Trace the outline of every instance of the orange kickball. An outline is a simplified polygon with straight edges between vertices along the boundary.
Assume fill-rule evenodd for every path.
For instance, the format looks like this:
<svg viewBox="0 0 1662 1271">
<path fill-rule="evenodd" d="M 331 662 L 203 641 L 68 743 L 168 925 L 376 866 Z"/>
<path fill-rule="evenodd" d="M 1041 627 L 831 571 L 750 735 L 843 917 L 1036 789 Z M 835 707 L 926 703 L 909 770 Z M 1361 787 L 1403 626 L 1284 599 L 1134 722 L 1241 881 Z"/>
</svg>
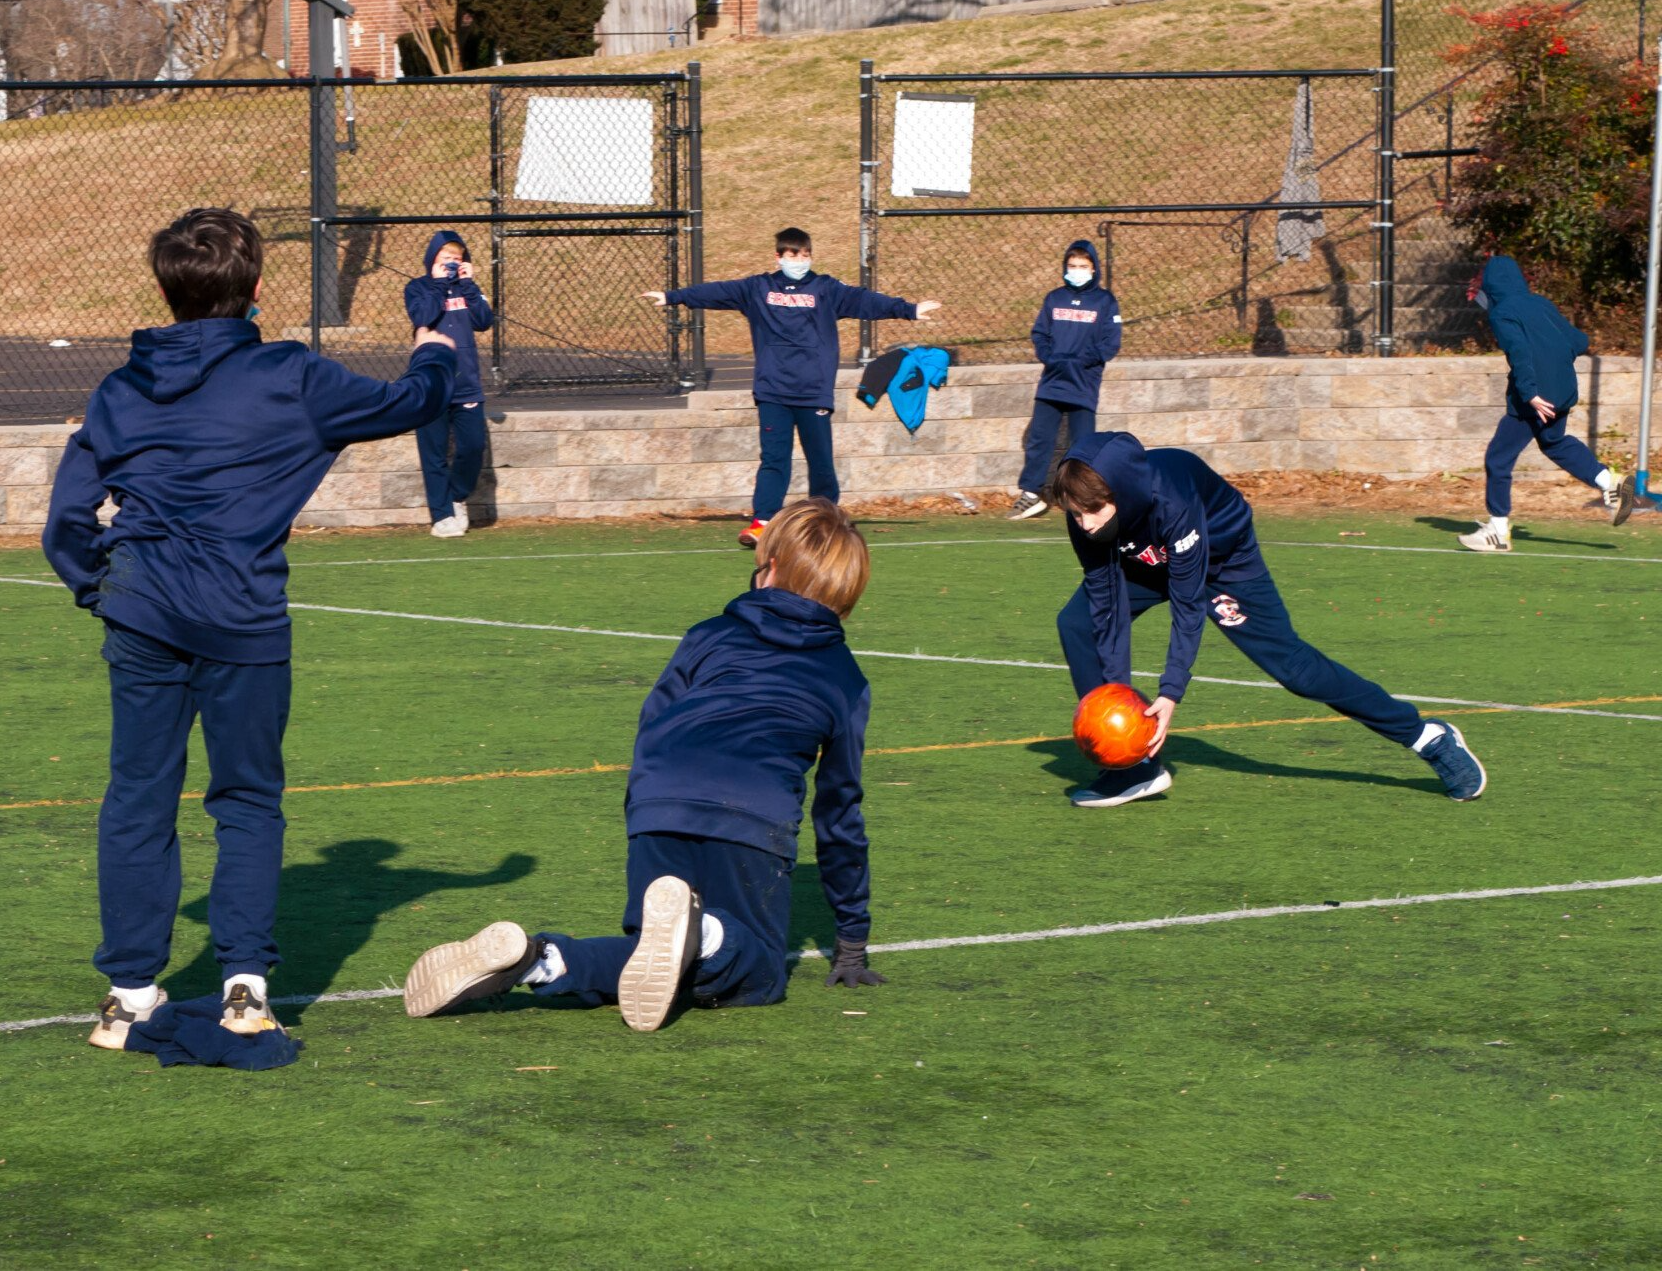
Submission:
<svg viewBox="0 0 1662 1271">
<path fill-rule="evenodd" d="M 1111 683 L 1095 688 L 1080 701 L 1074 718 L 1073 729 L 1075 741 L 1087 758 L 1106 768 L 1128 768 L 1141 762 L 1148 757 L 1148 747 L 1156 732 L 1156 719 L 1143 714 L 1151 703 L 1136 688 L 1125 684 Z"/>
</svg>

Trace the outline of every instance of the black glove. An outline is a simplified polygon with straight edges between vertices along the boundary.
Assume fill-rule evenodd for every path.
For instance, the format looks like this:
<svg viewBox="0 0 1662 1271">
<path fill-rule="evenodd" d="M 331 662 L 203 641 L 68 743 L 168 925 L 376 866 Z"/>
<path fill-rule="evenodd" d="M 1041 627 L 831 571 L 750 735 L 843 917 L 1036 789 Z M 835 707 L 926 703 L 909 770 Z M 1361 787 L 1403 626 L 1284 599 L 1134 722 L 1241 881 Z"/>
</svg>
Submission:
<svg viewBox="0 0 1662 1271">
<path fill-rule="evenodd" d="M 837 937 L 835 944 L 831 972 L 826 981 L 826 986 L 831 987 L 840 984 L 853 988 L 862 985 L 879 985 L 887 982 L 885 977 L 868 968 L 866 955 L 867 941 L 852 941 Z"/>
</svg>

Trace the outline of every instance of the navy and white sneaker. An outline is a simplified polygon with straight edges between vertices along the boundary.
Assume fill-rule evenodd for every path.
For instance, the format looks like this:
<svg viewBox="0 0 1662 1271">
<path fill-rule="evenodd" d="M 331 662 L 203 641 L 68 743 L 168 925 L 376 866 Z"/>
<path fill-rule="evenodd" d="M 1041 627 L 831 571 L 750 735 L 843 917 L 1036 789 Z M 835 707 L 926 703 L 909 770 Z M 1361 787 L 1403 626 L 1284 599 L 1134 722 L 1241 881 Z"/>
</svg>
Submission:
<svg viewBox="0 0 1662 1271">
<path fill-rule="evenodd" d="M 1091 785 L 1071 792 L 1070 799 L 1075 807 L 1110 807 L 1161 794 L 1172 788 L 1173 780 L 1168 769 L 1150 759 L 1128 769 L 1105 769 Z"/>
<path fill-rule="evenodd" d="M 1415 750 L 1430 765 L 1444 784 L 1448 797 L 1457 801 L 1471 801 L 1477 799 L 1486 788 L 1487 778 L 1484 767 L 1466 744 L 1458 728 L 1444 720 L 1426 719 L 1426 724 L 1440 727 L 1443 731 Z"/>
</svg>

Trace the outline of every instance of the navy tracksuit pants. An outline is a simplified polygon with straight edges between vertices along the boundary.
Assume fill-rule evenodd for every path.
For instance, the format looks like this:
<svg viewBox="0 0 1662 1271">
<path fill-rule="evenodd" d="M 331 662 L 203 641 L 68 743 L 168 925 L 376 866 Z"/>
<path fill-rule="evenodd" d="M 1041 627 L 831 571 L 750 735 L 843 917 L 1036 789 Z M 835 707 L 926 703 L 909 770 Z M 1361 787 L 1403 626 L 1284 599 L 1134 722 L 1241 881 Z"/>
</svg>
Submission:
<svg viewBox="0 0 1662 1271">
<path fill-rule="evenodd" d="M 792 470 L 793 436 L 800 436 L 809 476 L 808 494 L 838 501 L 840 489 L 834 463 L 831 412 L 812 407 L 791 406 L 758 400 L 760 455 L 752 502 L 754 518 L 769 521 L 783 506 L 788 490 Z"/>
<path fill-rule="evenodd" d="M 643 834 L 629 837 L 627 868 L 627 898 L 620 936 L 581 939 L 558 933 L 542 933 L 559 948 L 567 972 L 554 982 L 535 986 L 535 992 L 551 995 L 575 995 L 593 1005 L 616 1003 L 619 978 L 639 939 L 644 891 L 653 880 L 669 874 L 683 879 L 699 894 L 703 911 L 719 918 L 723 928 L 722 945 L 712 957 L 694 962 L 691 982 L 693 998 L 700 1006 L 750 1006 L 777 1003 L 786 995 L 787 951 L 793 861 L 761 849 L 725 841 L 666 834 Z"/>
<path fill-rule="evenodd" d="M 1053 453 L 1063 417 L 1067 417 L 1069 446 L 1075 445 L 1082 437 L 1096 432 L 1096 414 L 1094 410 L 1036 397 L 1025 441 L 1025 457 L 1018 483 L 1020 491 L 1042 494 L 1048 481 Z"/>
<path fill-rule="evenodd" d="M 1509 517 L 1512 508 L 1511 494 L 1513 469 L 1519 457 L 1532 441 L 1558 466 L 1583 484 L 1597 488 L 1596 478 L 1604 467 L 1586 444 L 1566 432 L 1567 414 L 1562 414 L 1544 425 L 1537 416 L 1522 420 L 1509 412 L 1498 423 L 1485 455 L 1486 487 L 1486 506 L 1490 516 Z"/>
<path fill-rule="evenodd" d="M 487 438 L 484 404 L 480 401 L 471 406 L 453 403 L 434 419 L 416 431 L 417 446 L 430 518 L 436 523 L 453 515 L 453 503 L 465 503 L 476 487 L 482 470 Z M 452 433 L 455 439 L 454 459 L 449 453 Z"/>
<path fill-rule="evenodd" d="M 264 974 L 279 961 L 274 932 L 285 823 L 280 809 L 284 780 L 282 742 L 289 711 L 291 664 L 237 665 L 203 659 L 129 629 L 107 624 L 103 655 L 109 664 L 112 708 L 110 779 L 98 818 L 98 873 L 102 939 L 92 962 L 116 987 L 137 988 L 154 982 L 166 968 L 182 885 L 177 813 L 186 772 L 187 741 L 195 718 L 201 716 L 210 772 L 204 808 L 215 821 L 218 852 L 209 895 L 209 924 L 215 952 L 225 975 Z"/>
<path fill-rule="evenodd" d="M 1268 571 L 1254 578 L 1228 584 L 1213 584 L 1208 615 L 1215 626 L 1253 663 L 1294 694 L 1323 703 L 1393 741 L 1410 747 L 1422 732 L 1423 720 L 1418 709 L 1315 649 L 1298 635 Z M 1082 585 L 1057 616 L 1059 633 L 1076 692 L 1081 697 L 1106 681 L 1094 635 L 1088 599 Z M 1127 579 L 1133 619 L 1168 598 L 1166 594 Z"/>
</svg>

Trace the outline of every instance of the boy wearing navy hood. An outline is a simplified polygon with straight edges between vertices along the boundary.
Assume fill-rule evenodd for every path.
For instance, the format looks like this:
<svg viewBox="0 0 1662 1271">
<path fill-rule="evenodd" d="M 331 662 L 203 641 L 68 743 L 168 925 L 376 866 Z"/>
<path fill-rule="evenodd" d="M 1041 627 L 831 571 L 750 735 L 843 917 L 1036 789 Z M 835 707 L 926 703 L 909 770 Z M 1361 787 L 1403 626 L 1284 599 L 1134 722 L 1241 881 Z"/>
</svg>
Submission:
<svg viewBox="0 0 1662 1271">
<path fill-rule="evenodd" d="M 493 311 L 474 278 L 474 268 L 464 240 L 451 230 L 435 232 L 424 254 L 425 276 L 408 281 L 403 295 L 412 327 L 433 329 L 453 339 L 457 350 L 457 378 L 448 409 L 417 431 L 417 445 L 434 537 L 462 537 L 470 527 L 467 500 L 477 486 L 486 447 L 486 422 L 475 334 L 492 328 Z M 454 459 L 450 458 L 451 437 L 455 439 Z"/>
<path fill-rule="evenodd" d="M 289 709 L 291 634 L 283 547 L 294 519 L 346 445 L 411 431 L 443 408 L 454 383 L 455 352 L 447 337 L 421 330 L 406 373 L 394 384 L 361 377 L 293 342 L 264 343 L 253 321 L 263 255 L 259 232 L 247 218 L 225 209 L 195 209 L 153 236 L 148 257 L 176 324 L 133 332 L 130 360 L 97 388 L 57 470 L 42 547 L 81 607 L 103 619 L 112 699 L 111 774 L 98 822 L 98 873 L 102 936 L 93 964 L 111 980 L 91 1043 L 122 1050 L 130 1025 L 146 1020 L 165 997 L 154 982 L 166 967 L 182 880 L 176 819 L 192 722 L 200 714 L 210 771 L 203 808 L 215 819 L 218 852 L 209 899 L 209 927 L 225 980 L 221 1024 L 244 1035 L 278 1027 L 265 990 L 268 970 L 280 961 L 273 933 L 284 833 L 282 740 Z M 119 508 L 107 529 L 95 515 L 107 494 Z"/>
<path fill-rule="evenodd" d="M 642 707 L 625 803 L 628 836 L 627 893 L 622 936 L 581 939 L 546 932 L 532 939 L 515 922 L 495 922 L 469 939 L 431 948 L 414 963 L 405 983 L 406 1010 L 418 1018 L 526 983 L 542 994 L 574 996 L 590 1005 L 617 1001 L 630 1028 L 648 1032 L 660 1027 L 690 969 L 692 1000 L 703 1006 L 766 1005 L 785 997 L 791 886 L 807 773 L 818 762 L 812 811 L 820 880 L 838 932 L 828 986 L 884 983 L 867 965 L 870 880 L 860 773 L 871 692 L 845 641 L 842 625 L 869 578 L 868 548 L 846 514 L 826 499 L 810 498 L 780 512 L 757 549 L 753 589 L 687 633 Z"/>
<path fill-rule="evenodd" d="M 1031 332 L 1035 353 L 1043 367 L 1025 443 L 1025 462 L 1018 481 L 1019 495 L 1007 519 L 1018 520 L 1039 516 L 1048 509 L 1044 492 L 1061 419 L 1067 417 L 1070 447 L 1096 430 L 1096 414 L 1104 365 L 1120 350 L 1122 327 L 1117 299 L 1100 282 L 1100 263 L 1092 242 L 1078 239 L 1067 246 L 1063 263 L 1064 285 L 1047 293 Z"/>
<path fill-rule="evenodd" d="M 1513 257 L 1490 256 L 1467 295 L 1484 309 L 1496 340 L 1507 358 L 1509 373 L 1506 390 L 1507 411 L 1498 424 L 1485 454 L 1487 521 L 1456 541 L 1469 550 L 1486 552 L 1509 551 L 1512 472 L 1519 457 L 1532 439 L 1555 464 L 1582 483 L 1599 490 L 1616 526 L 1626 522 L 1636 502 L 1634 477 L 1621 478 L 1600 462 L 1586 444 L 1566 432 L 1567 415 L 1579 399 L 1574 360 L 1589 349 L 1589 338 L 1569 322 L 1551 301 L 1532 292 Z"/>
<path fill-rule="evenodd" d="M 1109 432 L 1087 437 L 1070 449 L 1058 473 L 1056 492 L 1067 515 L 1069 537 L 1085 575 L 1082 584 L 1058 616 L 1058 629 L 1076 692 L 1081 698 L 1104 683 L 1130 683 L 1130 625 L 1135 618 L 1163 601 L 1171 607 L 1171 635 L 1158 697 L 1145 713 L 1158 722 L 1147 760 L 1130 769 L 1105 770 L 1096 783 L 1072 796 L 1077 806 L 1112 806 L 1161 793 L 1172 786 L 1171 774 L 1153 759 L 1164 743 L 1173 713 L 1186 692 L 1207 619 L 1254 664 L 1298 696 L 1319 701 L 1413 751 L 1432 766 L 1450 798 L 1467 802 L 1482 794 L 1487 776 L 1457 728 L 1443 720 L 1423 719 L 1417 709 L 1321 653 L 1298 636 L 1259 550 L 1247 501 L 1197 455 L 1177 448 L 1146 449 L 1129 433 Z"/>
<path fill-rule="evenodd" d="M 813 273 L 811 238 L 801 229 L 788 228 L 775 235 L 777 272 L 642 295 L 658 304 L 743 312 L 749 322 L 755 360 L 753 395 L 758 409 L 761 456 L 753 493 L 753 521 L 738 537 L 742 546 L 753 547 L 787 495 L 791 474 L 793 433 L 800 438 L 809 473 L 809 495 L 837 502 L 840 490 L 834 464 L 831 417 L 840 351 L 837 323 L 843 319 L 889 319 L 924 320 L 940 303 L 929 299 L 915 304 Z"/>
</svg>

